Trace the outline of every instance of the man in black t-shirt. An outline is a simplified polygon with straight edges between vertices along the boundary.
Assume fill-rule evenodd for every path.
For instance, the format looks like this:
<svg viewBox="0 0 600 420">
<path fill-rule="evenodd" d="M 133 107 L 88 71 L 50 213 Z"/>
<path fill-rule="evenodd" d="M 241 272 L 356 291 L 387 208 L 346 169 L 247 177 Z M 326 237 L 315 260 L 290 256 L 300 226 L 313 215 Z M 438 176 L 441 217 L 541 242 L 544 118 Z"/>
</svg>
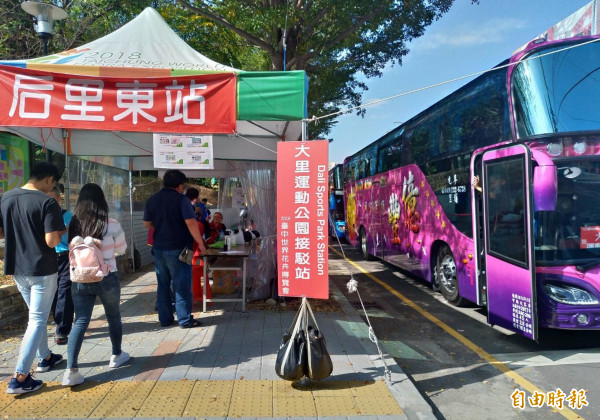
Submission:
<svg viewBox="0 0 600 420">
<path fill-rule="evenodd" d="M 42 385 L 42 381 L 33 379 L 29 372 L 36 353 L 39 361 L 36 371 L 45 372 L 63 360 L 63 356 L 51 353 L 48 347 L 47 322 L 57 285 L 58 264 L 54 248 L 61 240 L 61 236 L 66 230 L 58 202 L 48 195 L 60 177 L 59 169 L 50 163 L 42 162 L 32 167 L 30 179 L 24 186 L 7 192 L 0 198 L 0 238 L 5 238 L 5 275 L 13 275 L 18 288 L 29 308 L 29 321 L 24 335 L 14 376 L 5 391 L 10 394 L 21 394 L 38 390 Z"/>
</svg>

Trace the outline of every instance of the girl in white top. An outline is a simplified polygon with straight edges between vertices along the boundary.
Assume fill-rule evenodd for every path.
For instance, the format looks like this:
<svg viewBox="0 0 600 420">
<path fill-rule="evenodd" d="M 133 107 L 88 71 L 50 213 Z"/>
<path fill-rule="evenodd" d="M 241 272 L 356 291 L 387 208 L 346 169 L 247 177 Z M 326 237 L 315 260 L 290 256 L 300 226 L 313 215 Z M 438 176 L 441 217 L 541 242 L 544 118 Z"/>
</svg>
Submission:
<svg viewBox="0 0 600 420">
<path fill-rule="evenodd" d="M 125 234 L 121 226 L 117 220 L 108 217 L 108 225 L 106 233 L 102 239 L 102 250 L 104 262 L 108 265 L 110 272 L 117 272 L 117 269 L 115 256 L 124 254 L 127 247 Z"/>
<path fill-rule="evenodd" d="M 101 240 L 104 261 L 109 267 L 109 274 L 100 281 L 92 283 L 72 283 L 72 295 L 75 312 L 75 321 L 68 339 L 67 356 L 67 367 L 63 379 L 62 384 L 66 386 L 74 386 L 83 382 L 84 378 L 78 370 L 77 360 L 83 341 L 85 332 L 90 322 L 95 301 L 98 296 L 103 305 L 108 323 L 109 335 L 112 346 L 112 355 L 109 362 L 109 367 L 116 368 L 129 360 L 129 354 L 121 350 L 122 336 L 122 324 L 120 310 L 120 286 L 115 259 L 115 255 L 124 254 L 126 248 L 125 235 L 121 226 L 117 221 L 108 217 L 108 206 L 103 191 L 99 185 L 91 183 L 82 187 L 69 227 L 68 239 L 70 243 L 75 236 L 90 237 Z"/>
</svg>

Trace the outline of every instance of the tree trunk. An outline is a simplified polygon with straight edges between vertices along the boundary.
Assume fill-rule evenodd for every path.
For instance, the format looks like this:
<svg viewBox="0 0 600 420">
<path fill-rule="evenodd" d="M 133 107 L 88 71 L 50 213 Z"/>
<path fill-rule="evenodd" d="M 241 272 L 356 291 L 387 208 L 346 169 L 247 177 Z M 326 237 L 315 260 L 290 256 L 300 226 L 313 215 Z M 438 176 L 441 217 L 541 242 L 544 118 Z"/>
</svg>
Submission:
<svg viewBox="0 0 600 420">
<path fill-rule="evenodd" d="M 286 34 L 286 45 L 285 60 L 287 65 L 285 70 L 301 70 L 305 67 L 300 67 L 297 62 L 291 66 L 288 64 L 292 58 L 296 57 L 298 44 L 299 32 L 298 28 L 294 27 L 289 29 Z M 283 31 L 281 31 L 278 43 L 278 51 L 271 54 L 272 70 L 284 70 L 284 64 L 283 60 L 284 58 Z"/>
</svg>

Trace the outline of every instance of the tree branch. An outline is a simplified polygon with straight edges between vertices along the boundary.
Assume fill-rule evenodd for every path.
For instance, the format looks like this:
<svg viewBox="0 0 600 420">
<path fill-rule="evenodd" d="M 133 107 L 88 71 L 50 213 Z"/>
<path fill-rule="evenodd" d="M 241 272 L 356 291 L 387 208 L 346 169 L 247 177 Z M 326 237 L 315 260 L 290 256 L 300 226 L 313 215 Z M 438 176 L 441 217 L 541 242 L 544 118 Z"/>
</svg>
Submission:
<svg viewBox="0 0 600 420">
<path fill-rule="evenodd" d="M 374 10 L 370 13 L 366 15 L 357 18 L 355 24 L 349 27 L 344 31 L 323 46 L 320 50 L 327 50 L 335 45 L 362 26 L 365 23 L 371 20 L 372 17 L 380 13 L 386 7 L 385 3 L 378 8 Z M 313 55 L 317 52 L 314 50 Z"/>
<path fill-rule="evenodd" d="M 357 18 L 355 24 L 349 27 L 344 31 L 339 34 L 329 42 L 323 45 L 320 49 L 320 51 L 327 50 L 331 48 L 338 43 L 344 39 L 349 35 L 357 30 L 361 26 L 365 23 L 369 21 L 374 16 L 378 14 L 387 6 L 381 5 L 379 8 L 374 10 L 370 13 L 366 15 Z M 310 51 L 301 55 L 296 56 L 288 62 L 288 67 L 292 66 L 298 62 L 304 61 L 308 60 L 317 54 L 317 51 L 314 49 Z M 321 15 L 321 10 L 318 14 Z"/>
<path fill-rule="evenodd" d="M 287 62 L 286 67 L 287 68 L 292 68 L 296 63 L 306 61 L 311 57 L 314 55 L 312 50 L 311 52 L 295 56 Z"/>
<path fill-rule="evenodd" d="M 202 2 L 198 2 L 203 6 L 195 6 L 184 0 L 176 0 L 178 4 L 179 4 L 183 7 L 193 11 L 199 15 L 205 17 L 214 21 L 214 22 L 231 30 L 243 38 L 263 49 L 272 55 L 275 52 L 273 48 L 270 44 L 255 36 L 237 27 L 229 22 L 221 16 L 212 12 L 210 8 Z"/>
<path fill-rule="evenodd" d="M 326 14 L 329 11 L 326 9 L 321 9 L 317 14 L 313 20 L 307 25 L 305 30 L 303 31 L 306 37 L 309 38 L 314 33 L 314 29 L 315 27 Z"/>
<path fill-rule="evenodd" d="M 66 46 L 66 50 L 70 50 L 73 46 L 79 39 L 81 35 L 85 32 L 101 17 L 111 12 L 116 8 L 113 4 L 105 9 L 100 11 L 94 15 L 89 15 L 85 18 L 86 20 L 85 24 L 81 23 L 78 27 L 78 29 L 75 33 L 75 35 L 72 39 L 70 43 Z"/>
</svg>

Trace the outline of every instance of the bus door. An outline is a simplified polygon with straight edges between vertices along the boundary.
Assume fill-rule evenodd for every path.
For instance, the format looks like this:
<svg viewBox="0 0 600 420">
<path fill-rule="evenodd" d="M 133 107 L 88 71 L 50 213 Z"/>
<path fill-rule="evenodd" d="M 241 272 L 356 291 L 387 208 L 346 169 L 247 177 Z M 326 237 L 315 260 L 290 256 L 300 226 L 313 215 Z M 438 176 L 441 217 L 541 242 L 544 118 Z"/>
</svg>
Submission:
<svg viewBox="0 0 600 420">
<path fill-rule="evenodd" d="M 526 145 L 512 145 L 483 153 L 483 179 L 482 188 L 484 217 L 483 221 L 485 269 L 486 273 L 488 320 L 490 324 L 500 326 L 535 340 L 537 336 L 537 324 L 535 270 L 535 257 L 533 239 L 533 203 L 531 189 L 532 182 L 531 177 L 532 172 L 531 153 Z"/>
<path fill-rule="evenodd" d="M 473 187 L 472 196 L 473 234 L 475 253 L 475 277 L 477 290 L 476 303 L 481 306 L 487 306 L 487 287 L 485 283 L 485 255 L 483 250 L 484 246 L 483 219 L 483 195 Z M 476 177 L 480 180 L 480 186 L 483 179 L 482 170 L 482 157 L 483 153 L 473 153 L 471 166 L 473 171 L 472 176 L 472 180 Z"/>
<path fill-rule="evenodd" d="M 371 196 L 371 215 L 372 220 L 370 220 L 372 240 L 373 240 L 373 255 L 380 258 L 384 259 L 384 234 L 382 220 L 383 214 L 385 211 L 384 203 L 382 203 L 382 198 L 380 181 L 372 181 Z"/>
</svg>

